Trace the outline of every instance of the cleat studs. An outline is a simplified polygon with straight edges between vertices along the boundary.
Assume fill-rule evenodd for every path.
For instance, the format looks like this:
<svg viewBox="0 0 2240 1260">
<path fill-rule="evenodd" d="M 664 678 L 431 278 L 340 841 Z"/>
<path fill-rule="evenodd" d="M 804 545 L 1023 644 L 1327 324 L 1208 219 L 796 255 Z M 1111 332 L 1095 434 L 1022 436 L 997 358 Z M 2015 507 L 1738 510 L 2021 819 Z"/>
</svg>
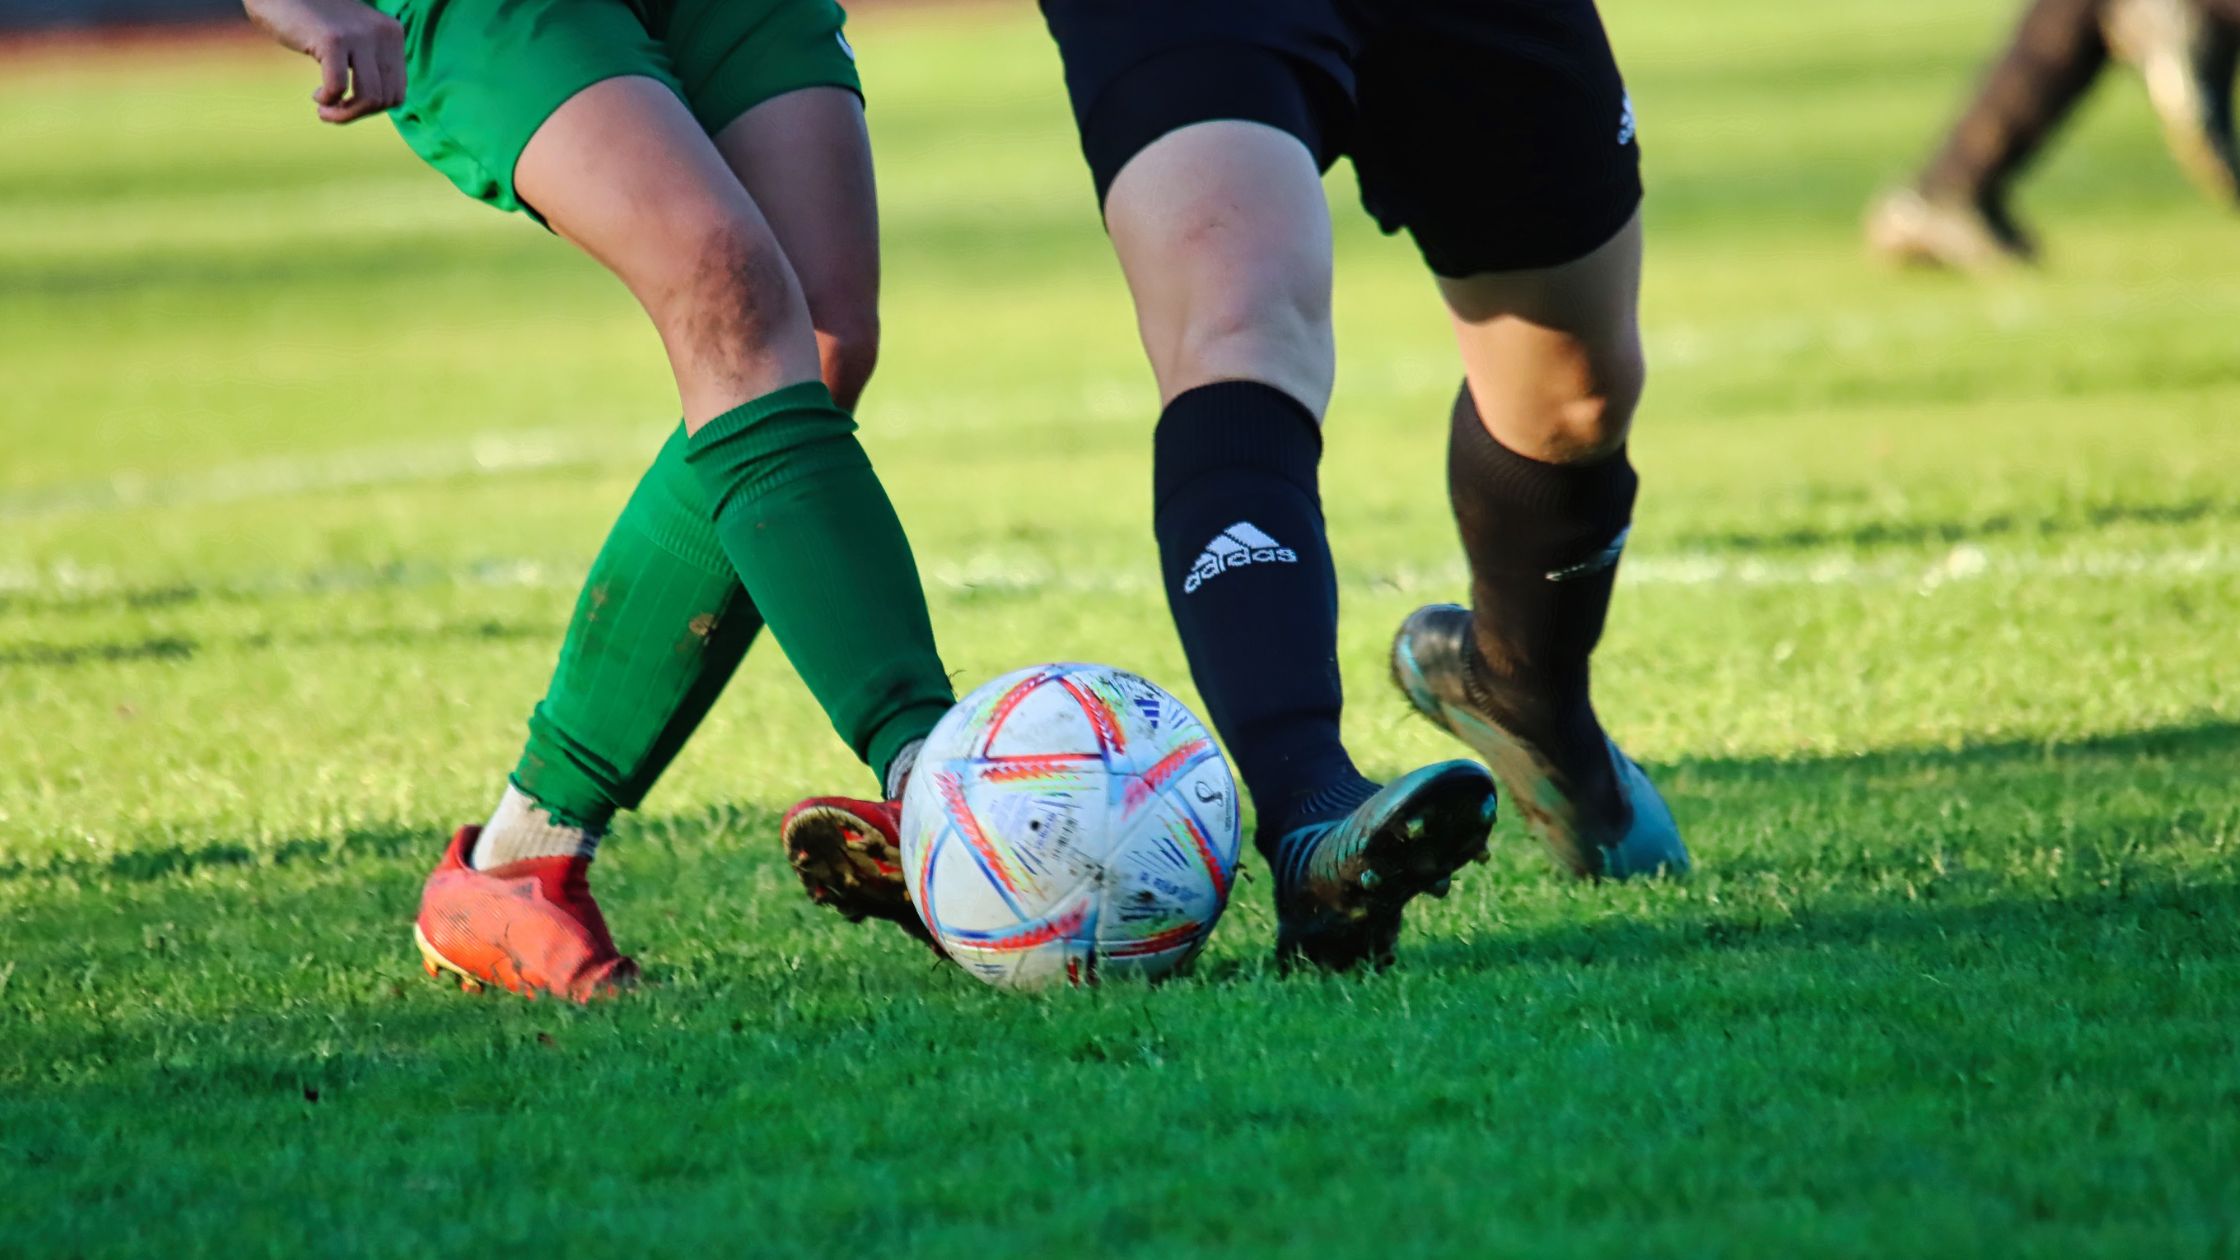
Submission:
<svg viewBox="0 0 2240 1260">
<path fill-rule="evenodd" d="M 1490 849 L 1482 846 L 1467 859 L 1472 863 L 1479 864 L 1490 864 Z"/>
<path fill-rule="evenodd" d="M 1373 890 L 1378 887 L 1381 882 L 1381 878 L 1375 870 L 1366 870 L 1359 878 L 1359 886 L 1365 890 Z"/>
<path fill-rule="evenodd" d="M 1452 886 L 1452 879 L 1451 876 L 1442 878 L 1426 890 L 1432 897 L 1444 899 L 1450 893 Z"/>
<path fill-rule="evenodd" d="M 461 976 L 460 981 L 460 988 L 463 993 L 472 994 L 479 994 L 485 986 L 470 977 Z"/>
</svg>

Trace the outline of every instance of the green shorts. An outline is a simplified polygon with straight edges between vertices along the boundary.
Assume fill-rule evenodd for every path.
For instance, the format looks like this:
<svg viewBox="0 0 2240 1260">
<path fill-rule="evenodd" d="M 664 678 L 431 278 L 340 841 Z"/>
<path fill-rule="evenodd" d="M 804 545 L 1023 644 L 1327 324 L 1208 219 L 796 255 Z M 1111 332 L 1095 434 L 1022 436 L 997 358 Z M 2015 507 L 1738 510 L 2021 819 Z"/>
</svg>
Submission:
<svg viewBox="0 0 2240 1260">
<path fill-rule="evenodd" d="M 562 103 L 593 83 L 614 77 L 645 76 L 670 86 L 711 136 L 757 104 L 798 88 L 833 85 L 861 93 L 852 51 L 841 32 L 845 15 L 836 0 L 374 0 L 379 8 L 400 20 L 405 29 L 407 94 L 391 117 L 410 148 L 467 194 L 504 210 L 527 210 L 514 188 L 514 169 L 531 136 Z"/>
</svg>

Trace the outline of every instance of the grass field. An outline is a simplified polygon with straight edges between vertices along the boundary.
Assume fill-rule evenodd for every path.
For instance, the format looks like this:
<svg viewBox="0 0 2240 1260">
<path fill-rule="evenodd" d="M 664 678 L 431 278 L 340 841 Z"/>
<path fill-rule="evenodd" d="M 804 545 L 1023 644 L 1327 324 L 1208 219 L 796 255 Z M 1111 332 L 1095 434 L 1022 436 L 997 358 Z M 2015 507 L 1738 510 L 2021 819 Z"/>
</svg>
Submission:
<svg viewBox="0 0 2240 1260">
<path fill-rule="evenodd" d="M 275 52 L 212 49 L 0 67 L 0 1015 L 0 1254 L 23 1255 L 713 1254 L 910 1256 L 2240 1254 L 2240 425 L 2240 225 L 2190 195 L 2163 156 L 2135 82 L 2105 91 L 2023 201 L 2052 246 L 2046 273 L 1980 284 L 1878 271 L 1855 245 L 1864 198 L 1919 156 L 2008 15 L 2000 4 L 1611 0 L 1649 154 L 1651 396 L 1634 449 L 1647 487 L 1599 685 L 1612 724 L 1668 787 L 1701 862 L 1684 886 L 1592 888 L 1561 883 L 1515 824 L 1449 899 L 1412 916 L 1400 968 L 1374 979 L 1277 976 L 1266 879 L 1248 884 L 1192 979 L 1030 999 L 989 990 L 884 931 L 845 928 L 797 895 L 773 836 L 795 795 L 868 784 L 768 645 L 600 866 L 606 905 L 658 984 L 594 1010 L 463 995 L 420 976 L 406 922 L 442 835 L 487 811 L 547 672 L 578 576 L 674 410 L 656 343 L 619 287 L 532 228 L 458 199 L 377 124 L 338 134 L 309 120 L 307 68 Z M 864 423 L 925 564 L 948 659 L 966 686 L 1037 658 L 1097 658 L 1187 683 L 1156 585 L 1147 520 L 1150 388 L 1068 128 L 1053 55 L 1026 4 L 861 19 L 890 238 L 886 357 Z M 1452 754 L 1383 684 L 1383 642 L 1408 608 L 1460 592 L 1439 467 L 1456 364 L 1413 251 L 1366 228 L 1341 173 L 1340 386 L 1325 477 L 1344 590 L 1349 735 L 1372 772 Z"/>
</svg>

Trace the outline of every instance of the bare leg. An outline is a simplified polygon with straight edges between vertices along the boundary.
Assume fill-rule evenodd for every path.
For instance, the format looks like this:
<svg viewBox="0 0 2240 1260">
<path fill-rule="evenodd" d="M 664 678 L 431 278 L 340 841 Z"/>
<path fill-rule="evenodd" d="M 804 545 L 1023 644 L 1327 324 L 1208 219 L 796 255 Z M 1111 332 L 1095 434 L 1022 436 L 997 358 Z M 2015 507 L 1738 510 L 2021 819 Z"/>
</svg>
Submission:
<svg viewBox="0 0 2240 1260">
<path fill-rule="evenodd" d="M 1625 442 L 1646 375 L 1637 314 L 1642 261 L 1642 232 L 1638 215 L 1610 241 L 1581 259 L 1552 268 L 1438 280 L 1458 337 L 1470 393 L 1487 432 L 1510 449 L 1529 458 L 1556 464 L 1588 462 L 1615 452 Z"/>
<path fill-rule="evenodd" d="M 838 87 L 815 87 L 789 93 L 756 106 L 717 133 L 716 147 L 759 207 L 799 280 L 814 328 L 824 379 L 842 408 L 854 410 L 877 362 L 880 325 L 878 311 L 880 268 L 876 190 L 862 104 L 856 94 Z"/>
<path fill-rule="evenodd" d="M 516 186 L 556 232 L 583 248 L 619 277 L 645 308 L 660 335 L 675 373 L 688 431 L 743 402 L 796 383 L 820 379 L 820 362 L 813 325 L 799 280 L 764 214 L 673 92 L 650 78 L 616 78 L 593 84 L 559 108 L 525 148 L 515 174 Z"/>
<path fill-rule="evenodd" d="M 1114 180 L 1106 205 L 1107 226 L 1135 302 L 1140 333 L 1165 405 L 1190 389 L 1220 381 L 1259 381 L 1285 392 L 1319 418 L 1327 405 L 1334 377 L 1334 343 L 1330 321 L 1332 230 L 1314 160 L 1288 133 L 1250 122 L 1218 121 L 1189 126 L 1163 137 L 1132 159 Z"/>
</svg>

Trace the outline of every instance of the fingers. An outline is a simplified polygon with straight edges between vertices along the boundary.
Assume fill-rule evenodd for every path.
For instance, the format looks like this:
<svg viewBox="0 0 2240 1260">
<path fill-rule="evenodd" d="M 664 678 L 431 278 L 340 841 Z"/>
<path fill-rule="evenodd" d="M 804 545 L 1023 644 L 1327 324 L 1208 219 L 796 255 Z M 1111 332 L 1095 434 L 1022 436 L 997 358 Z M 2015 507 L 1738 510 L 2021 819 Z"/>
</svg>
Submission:
<svg viewBox="0 0 2240 1260">
<path fill-rule="evenodd" d="M 404 92 L 404 79 L 402 67 L 393 63 L 385 64 L 371 53 L 353 56 L 347 66 L 352 89 L 346 98 L 331 101 L 321 100 L 317 115 L 325 122 L 342 124 L 383 112 L 402 103 Z M 324 85 L 315 100 L 326 91 Z"/>
<path fill-rule="evenodd" d="M 313 94 L 313 100 L 320 108 L 321 117 L 325 118 L 329 109 L 339 106 L 348 94 L 349 82 L 349 68 L 346 56 L 338 46 L 318 49 L 313 52 L 320 67 L 322 81 Z"/>
<path fill-rule="evenodd" d="M 372 20 L 354 29 L 331 30 L 308 50 L 321 66 L 321 85 L 312 93 L 320 120 L 330 123 L 348 123 L 399 106 L 403 101 L 406 85 L 402 27 L 393 19 L 372 10 L 362 10 Z"/>
</svg>

